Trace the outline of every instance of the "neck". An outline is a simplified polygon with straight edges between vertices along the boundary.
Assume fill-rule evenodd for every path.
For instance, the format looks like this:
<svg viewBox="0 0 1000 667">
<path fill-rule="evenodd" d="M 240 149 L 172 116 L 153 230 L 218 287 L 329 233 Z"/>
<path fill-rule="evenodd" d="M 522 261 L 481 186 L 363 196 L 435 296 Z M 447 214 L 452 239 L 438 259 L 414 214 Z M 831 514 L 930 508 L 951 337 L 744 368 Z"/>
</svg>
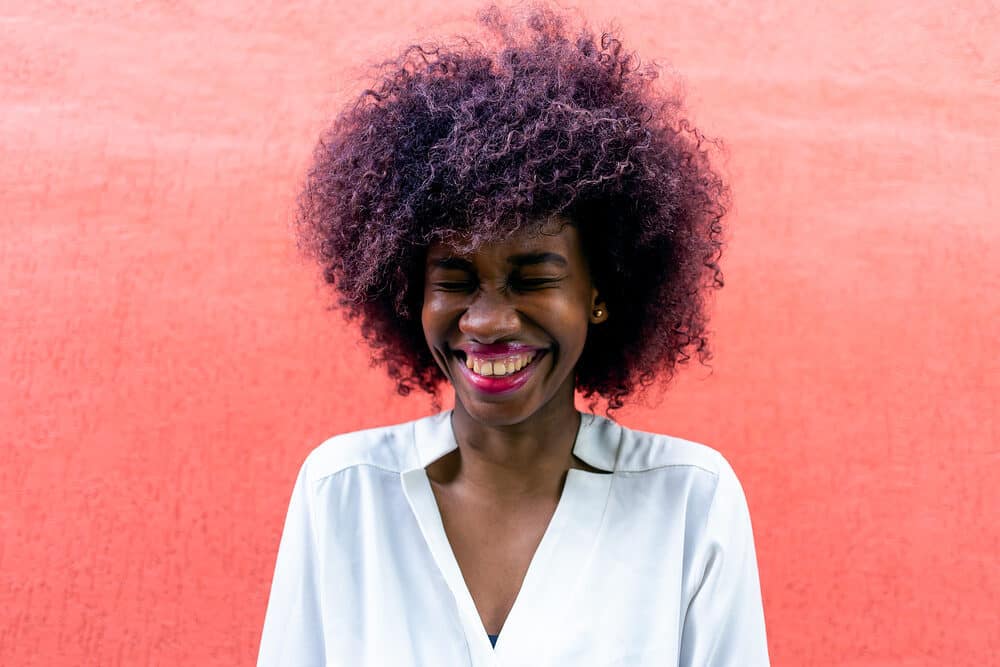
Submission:
<svg viewBox="0 0 1000 667">
<path fill-rule="evenodd" d="M 435 463 L 432 478 L 441 484 L 453 484 L 457 482 L 462 486 L 493 494 L 519 497 L 558 494 L 568 469 L 575 466 L 572 451 L 580 423 L 580 414 L 575 408 L 572 393 L 561 400 L 555 400 L 523 422 L 509 425 L 491 425 L 482 423 L 471 416 L 457 400 L 451 422 L 459 449 Z"/>
</svg>

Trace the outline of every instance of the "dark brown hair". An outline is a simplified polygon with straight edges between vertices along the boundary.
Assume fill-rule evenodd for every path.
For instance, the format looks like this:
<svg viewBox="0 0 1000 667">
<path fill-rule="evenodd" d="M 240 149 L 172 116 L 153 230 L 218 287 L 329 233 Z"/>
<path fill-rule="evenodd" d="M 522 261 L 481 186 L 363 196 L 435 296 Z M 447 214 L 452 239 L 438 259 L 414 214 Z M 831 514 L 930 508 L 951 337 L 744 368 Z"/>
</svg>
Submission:
<svg viewBox="0 0 1000 667">
<path fill-rule="evenodd" d="M 358 320 L 377 363 L 384 364 L 402 395 L 417 387 L 434 394 L 444 378 L 426 346 L 420 319 L 425 253 L 431 242 L 463 239 L 470 250 L 557 215 L 578 225 L 596 286 L 612 317 L 591 330 L 576 372 L 577 388 L 589 397 L 603 396 L 614 410 L 637 388 L 673 376 L 676 366 L 696 354 L 703 363 L 710 358 L 706 332 L 706 292 L 724 284 L 718 263 L 729 190 L 709 162 L 708 148 L 716 146 L 686 120 L 678 90 L 662 91 L 654 85 L 659 69 L 641 63 L 611 31 L 597 35 L 585 28 L 570 34 L 567 16 L 543 5 L 532 5 L 528 12 L 519 16 L 492 6 L 480 13 L 488 44 L 460 38 L 454 45 L 414 45 L 381 67 L 377 83 L 340 114 L 321 138 L 299 202 L 298 229 L 301 247 L 322 264 L 325 279 L 338 290 L 338 302 L 350 319 Z"/>
</svg>

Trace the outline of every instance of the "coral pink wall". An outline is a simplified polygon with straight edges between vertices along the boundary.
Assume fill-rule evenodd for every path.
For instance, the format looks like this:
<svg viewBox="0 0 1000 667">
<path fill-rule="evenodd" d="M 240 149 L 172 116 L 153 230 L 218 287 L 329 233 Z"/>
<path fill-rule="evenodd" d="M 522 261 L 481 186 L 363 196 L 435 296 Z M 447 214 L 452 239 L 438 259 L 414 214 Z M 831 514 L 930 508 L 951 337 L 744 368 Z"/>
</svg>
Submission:
<svg viewBox="0 0 1000 667">
<path fill-rule="evenodd" d="M 254 660 L 282 520 L 295 472 L 307 451 L 333 433 L 427 414 L 427 400 L 396 398 L 337 314 L 326 313 L 313 269 L 296 260 L 287 228 L 298 181 L 325 116 L 364 83 L 362 63 L 390 53 L 412 37 L 462 31 L 476 3 L 357 3 L 76 3 L 3 9 L 0 49 L 0 211 L 0 426 L 0 663 L 7 665 L 236 665 Z M 646 59 L 668 59 L 686 77 L 692 117 L 709 133 L 726 138 L 736 200 L 724 289 L 717 300 L 715 372 L 692 367 L 657 406 L 634 407 L 619 416 L 626 424 L 701 440 L 725 452 L 744 481 L 754 520 L 772 657 L 775 665 L 986 665 L 1000 652 L 998 393 L 1000 88 L 1000 18 L 990 3 L 635 2 L 617 5 L 626 42 Z M 613 17 L 608 5 L 589 2 L 582 9 L 598 26 Z"/>
</svg>

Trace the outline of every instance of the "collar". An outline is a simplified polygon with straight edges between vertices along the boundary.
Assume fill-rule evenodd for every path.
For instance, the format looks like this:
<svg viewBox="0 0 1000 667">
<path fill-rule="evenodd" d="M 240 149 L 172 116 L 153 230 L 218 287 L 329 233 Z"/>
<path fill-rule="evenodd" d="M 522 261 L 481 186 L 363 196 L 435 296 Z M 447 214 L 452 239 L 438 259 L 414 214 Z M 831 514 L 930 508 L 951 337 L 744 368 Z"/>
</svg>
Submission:
<svg viewBox="0 0 1000 667">
<path fill-rule="evenodd" d="M 591 466 L 607 473 L 615 471 L 620 453 L 623 430 L 621 426 L 610 419 L 589 413 L 581 413 L 579 426 L 573 448 L 573 454 Z M 439 458 L 458 448 L 451 422 L 453 409 L 414 421 L 413 440 L 414 444 L 413 455 L 407 470 L 422 469 Z"/>
</svg>

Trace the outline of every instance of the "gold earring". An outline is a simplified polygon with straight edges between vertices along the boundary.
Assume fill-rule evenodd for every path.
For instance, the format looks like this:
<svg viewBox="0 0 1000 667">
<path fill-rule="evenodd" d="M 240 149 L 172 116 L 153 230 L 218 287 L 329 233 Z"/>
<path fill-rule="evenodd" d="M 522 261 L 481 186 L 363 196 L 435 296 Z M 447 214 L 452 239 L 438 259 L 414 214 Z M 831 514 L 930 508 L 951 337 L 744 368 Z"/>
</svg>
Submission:
<svg viewBox="0 0 1000 667">
<path fill-rule="evenodd" d="M 593 316 L 598 319 L 602 318 L 604 315 L 604 310 L 601 308 L 596 308 L 593 312 Z"/>
</svg>

